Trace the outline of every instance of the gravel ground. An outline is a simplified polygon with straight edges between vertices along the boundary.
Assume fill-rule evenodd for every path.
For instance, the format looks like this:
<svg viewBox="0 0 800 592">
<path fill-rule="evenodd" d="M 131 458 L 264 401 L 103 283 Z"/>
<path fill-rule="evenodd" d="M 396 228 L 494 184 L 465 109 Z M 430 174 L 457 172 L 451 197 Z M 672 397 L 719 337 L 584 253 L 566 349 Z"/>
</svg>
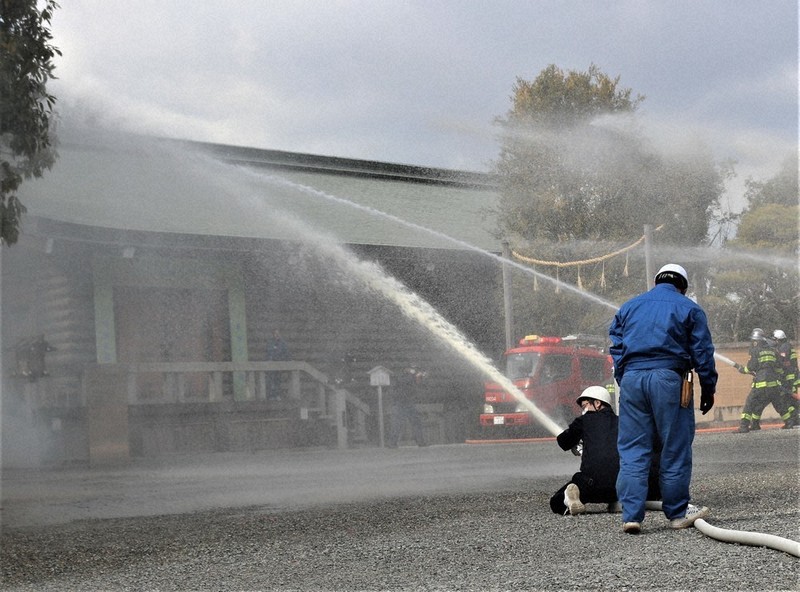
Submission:
<svg viewBox="0 0 800 592">
<path fill-rule="evenodd" d="M 538 478 L 521 478 L 493 491 L 435 494 L 332 504 L 283 511 L 257 506 L 170 515 L 71 521 L 65 524 L 8 528 L 2 532 L 2 589 L 23 591 L 100 590 L 219 590 L 463 590 L 800 590 L 800 559 L 773 549 L 717 542 L 694 529 L 672 531 L 661 513 L 649 512 L 641 536 L 623 535 L 619 516 L 590 506 L 591 513 L 573 518 L 550 513 L 547 499 L 569 476 Z M 744 436 L 727 434 L 697 438 L 693 497 L 713 509 L 707 522 L 722 528 L 760 532 L 798 540 L 800 486 L 798 476 L 798 429 L 789 433 L 776 431 Z M 758 445 L 769 452 L 767 462 L 751 463 L 732 450 L 731 460 L 722 463 L 710 454 L 706 462 L 698 462 L 698 445 L 725 447 Z"/>
</svg>

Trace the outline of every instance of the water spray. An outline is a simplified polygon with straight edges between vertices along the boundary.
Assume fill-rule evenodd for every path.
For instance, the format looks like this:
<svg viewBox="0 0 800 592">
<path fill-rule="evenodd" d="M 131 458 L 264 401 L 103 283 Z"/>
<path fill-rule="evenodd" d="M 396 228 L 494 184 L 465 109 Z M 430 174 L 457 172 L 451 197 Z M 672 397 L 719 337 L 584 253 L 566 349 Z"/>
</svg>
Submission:
<svg viewBox="0 0 800 592">
<path fill-rule="evenodd" d="M 321 256 L 333 260 L 337 266 L 369 288 L 395 304 L 405 316 L 416 322 L 470 363 L 486 377 L 500 385 L 531 413 L 534 418 L 555 437 L 564 430 L 531 401 L 483 354 L 453 325 L 439 314 L 434 307 L 395 278 L 386 273 L 379 264 L 362 261 L 332 238 L 326 237 L 322 232 L 308 228 L 293 216 L 273 210 L 269 214 L 274 218 L 280 218 L 281 224 L 294 229 L 299 234 L 318 236 L 318 251 Z M 252 172 L 242 168 L 224 164 L 217 160 L 207 159 L 207 164 L 226 168 L 226 172 Z M 282 180 L 284 185 L 316 192 L 317 190 Z M 214 175 L 214 183 L 224 184 L 224 175 Z M 446 235 L 431 231 L 419 226 L 418 228 L 438 235 L 442 238 L 455 241 Z M 236 192 L 235 188 L 223 187 L 225 191 Z M 265 175 L 255 175 L 262 181 Z M 252 195 L 254 201 L 262 196 Z M 346 203 L 356 205 L 346 200 L 340 200 Z M 482 251 L 475 246 L 470 249 Z M 398 222 L 409 224 L 397 218 Z M 263 201 L 258 203 L 263 208 Z"/>
<path fill-rule="evenodd" d="M 261 180 L 279 186 L 285 187 L 359 210 L 374 216 L 383 218 L 417 231 L 427 234 L 468 251 L 477 252 L 504 265 L 509 265 L 526 274 L 554 284 L 562 289 L 572 292 L 614 311 L 618 309 L 617 305 L 604 299 L 599 296 L 535 270 L 521 263 L 504 257 L 438 231 L 403 219 L 391 214 L 325 192 L 278 176 L 261 173 L 242 167 L 236 167 L 242 172 Z"/>
<path fill-rule="evenodd" d="M 349 252 L 336 244 L 326 245 L 324 255 L 334 260 L 342 268 L 357 278 L 367 286 L 395 304 L 404 315 L 420 324 L 478 369 L 488 378 L 498 383 L 528 409 L 531 414 L 555 437 L 564 430 L 547 416 L 531 401 L 472 344 L 457 328 L 445 319 L 426 301 L 418 295 L 412 292 L 398 280 L 385 273 L 377 263 L 370 263 L 356 260 Z"/>
<path fill-rule="evenodd" d="M 397 280 L 387 274 L 378 264 L 361 261 L 332 239 L 319 251 L 336 262 L 343 269 L 350 272 L 368 287 L 378 292 L 397 305 L 405 315 L 425 327 L 444 343 L 460 354 L 488 377 L 499 384 L 525 407 L 552 435 L 557 436 L 563 430 L 531 401 L 504 375 L 454 326 L 445 319 L 428 303 Z M 728 530 L 715 527 L 698 518 L 694 524 L 703 534 L 722 541 L 769 547 L 800 556 L 800 543 L 767 534 Z M 440 237 L 470 250 L 482 252 L 505 264 L 510 264 L 528 273 L 562 285 L 560 281 L 446 235 L 340 198 L 336 198 L 317 190 L 280 179 L 281 184 L 297 187 L 329 199 L 344 202 Z M 618 306 L 568 284 L 562 284 L 566 288 L 616 311 Z M 286 223 L 300 230 L 302 225 L 295 219 L 284 216 Z M 724 356 L 714 353 L 716 359 L 733 366 L 735 362 Z M 648 509 L 661 509 L 661 502 L 648 502 Z M 223 164 L 217 160 L 211 160 L 217 167 Z M 276 181 L 276 177 L 266 176 L 268 180 Z M 236 167 L 240 171 L 253 172 Z M 317 231 L 316 235 L 322 237 L 321 233 Z"/>
<path fill-rule="evenodd" d="M 419 296 L 411 292 L 399 281 L 389 276 L 376 264 L 371 265 L 356 260 L 335 242 L 325 254 L 334 258 L 340 266 L 351 272 L 367 285 L 397 305 L 405 315 L 421 324 L 515 398 L 546 429 L 555 437 L 564 430 L 547 416 L 531 401 L 451 324 L 439 315 L 435 309 Z M 617 312 L 618 306 L 595 295 L 536 271 L 515 261 L 504 258 L 437 231 L 406 221 L 394 216 L 279 177 L 254 173 L 247 169 L 240 169 L 272 183 L 290 187 L 329 200 L 348 205 L 391 220 L 406 226 L 435 236 L 468 250 L 477 251 L 505 265 L 510 265 L 526 273 L 554 283 Z M 773 548 L 800 557 L 800 543 L 768 534 L 724 529 L 713 526 L 702 519 L 697 519 L 694 524 L 702 534 L 720 541 Z M 714 358 L 731 366 L 737 365 L 733 360 L 715 352 Z M 661 509 L 661 502 L 648 502 L 648 509 Z"/>
<path fill-rule="evenodd" d="M 471 244 L 443 233 L 403 219 L 391 214 L 325 192 L 312 187 L 291 181 L 282 177 L 256 172 L 249 168 L 237 167 L 237 169 L 250 175 L 273 184 L 294 189 L 330 201 L 348 206 L 397 223 L 417 231 L 423 232 L 467 250 L 478 252 L 495 260 L 504 265 L 509 265 L 527 274 L 553 283 L 559 287 L 577 294 L 609 309 L 615 312 L 620 309 L 617 305 L 604 299 L 597 295 L 537 271 L 521 263 L 490 252 Z M 495 379 L 507 392 L 516 398 L 524 406 L 554 435 L 561 433 L 554 431 L 555 423 L 546 416 L 534 405 L 508 380 L 503 381 Z M 724 356 L 715 352 L 714 357 L 719 360 L 731 366 L 736 366 L 735 362 Z"/>
<path fill-rule="evenodd" d="M 550 282 L 568 291 L 575 293 L 615 312 L 620 309 L 617 305 L 604 299 L 597 295 L 537 271 L 512 259 L 508 259 L 446 234 L 406 220 L 394 215 L 328 193 L 309 186 L 294 182 L 279 176 L 256 172 L 249 168 L 235 166 L 236 170 L 240 171 L 259 180 L 298 191 L 336 203 L 345 205 L 391 221 L 417 231 L 422 232 L 466 250 L 477 252 L 491 258 L 504 265 L 509 265 L 524 273 Z M 556 435 L 562 431 L 553 420 L 544 414 L 515 386 L 499 372 L 494 372 L 503 379 L 491 378 L 498 383 L 535 417 L 551 434 Z M 714 357 L 731 366 L 736 366 L 735 362 L 715 352 Z"/>
<path fill-rule="evenodd" d="M 714 355 L 715 359 L 716 359 L 725 363 L 731 366 L 736 366 L 736 362 L 727 357 L 722 355 L 715 352 Z"/>
</svg>

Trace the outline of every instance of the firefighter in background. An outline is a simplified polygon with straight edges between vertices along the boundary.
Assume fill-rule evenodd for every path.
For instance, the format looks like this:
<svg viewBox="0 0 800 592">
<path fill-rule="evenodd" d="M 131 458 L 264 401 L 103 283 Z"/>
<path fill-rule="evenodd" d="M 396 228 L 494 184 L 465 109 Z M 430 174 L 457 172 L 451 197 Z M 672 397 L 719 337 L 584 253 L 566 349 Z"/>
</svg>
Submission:
<svg viewBox="0 0 800 592">
<path fill-rule="evenodd" d="M 267 361 L 287 361 L 291 359 L 288 347 L 281 335 L 279 329 L 274 329 L 272 337 L 267 344 Z M 281 371 L 272 371 L 268 373 L 267 397 L 274 400 L 281 400 L 281 395 L 284 381 L 288 373 Z"/>
<path fill-rule="evenodd" d="M 753 382 L 742 411 L 740 425 L 737 432 L 744 433 L 760 430 L 760 419 L 764 409 L 771 402 L 781 416 L 788 412 L 780 402 L 782 391 L 782 369 L 778 360 L 778 354 L 775 348 L 767 339 L 762 328 L 754 328 L 750 337 L 752 345 L 749 351 L 749 362 L 744 366 L 735 363 L 735 367 L 740 373 L 753 375 Z"/>
<path fill-rule="evenodd" d="M 422 384 L 428 373 L 412 364 L 397 375 L 394 384 L 391 388 L 392 418 L 390 434 L 387 448 L 397 448 L 406 422 L 410 424 L 412 434 L 417 446 L 422 447 L 427 445 L 425 441 L 421 416 L 415 405 L 421 396 Z"/>
<path fill-rule="evenodd" d="M 797 351 L 788 340 L 783 330 L 776 329 L 773 333 L 779 361 L 783 372 L 782 381 L 782 400 L 780 404 L 786 407 L 789 415 L 785 420 L 783 429 L 789 429 L 800 424 L 800 401 L 798 401 L 798 389 L 800 385 L 800 377 L 798 373 Z"/>
</svg>

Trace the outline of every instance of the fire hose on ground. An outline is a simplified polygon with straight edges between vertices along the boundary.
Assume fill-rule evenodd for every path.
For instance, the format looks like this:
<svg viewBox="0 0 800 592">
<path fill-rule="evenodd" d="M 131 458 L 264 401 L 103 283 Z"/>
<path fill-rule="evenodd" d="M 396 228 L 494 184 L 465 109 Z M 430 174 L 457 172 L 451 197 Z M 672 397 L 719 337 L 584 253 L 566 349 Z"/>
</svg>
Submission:
<svg viewBox="0 0 800 592">
<path fill-rule="evenodd" d="M 800 557 L 800 542 L 774 535 L 749 531 L 741 531 L 721 528 L 712 525 L 703 519 L 697 519 L 694 523 L 694 527 L 698 529 L 701 533 L 711 538 L 724 542 L 753 546 L 766 547 Z M 662 501 L 646 501 L 646 509 L 651 510 L 662 511 Z"/>
<path fill-rule="evenodd" d="M 767 547 L 790 554 L 796 557 L 800 557 L 800 542 L 770 534 L 756 532 L 725 529 L 711 525 L 705 519 L 697 519 L 693 525 L 703 534 L 718 541 L 745 545 Z M 647 501 L 646 508 L 652 510 L 662 510 L 662 501 Z M 724 356 L 715 352 L 714 357 L 718 360 L 735 367 L 735 362 Z"/>
<path fill-rule="evenodd" d="M 740 531 L 715 527 L 703 519 L 697 519 L 693 525 L 703 534 L 718 541 L 754 546 L 766 547 L 785 552 L 796 557 L 800 557 L 800 542 L 769 534 L 746 531 Z M 562 430 L 552 419 L 547 416 L 530 401 L 508 380 L 503 375 L 495 377 L 501 385 L 521 403 L 528 408 L 532 415 L 547 429 L 555 436 Z M 645 509 L 662 511 L 662 501 L 647 501 Z M 715 358 L 732 366 L 736 364 L 732 360 L 715 352 Z"/>
<path fill-rule="evenodd" d="M 710 524 L 705 519 L 697 519 L 693 525 L 703 534 L 718 541 L 745 545 L 765 547 L 791 554 L 796 557 L 800 557 L 800 542 L 770 534 L 747 531 L 741 531 L 717 527 Z M 650 510 L 662 510 L 662 501 L 647 501 L 646 508 Z M 715 358 L 734 367 L 735 362 L 715 352 Z"/>
</svg>

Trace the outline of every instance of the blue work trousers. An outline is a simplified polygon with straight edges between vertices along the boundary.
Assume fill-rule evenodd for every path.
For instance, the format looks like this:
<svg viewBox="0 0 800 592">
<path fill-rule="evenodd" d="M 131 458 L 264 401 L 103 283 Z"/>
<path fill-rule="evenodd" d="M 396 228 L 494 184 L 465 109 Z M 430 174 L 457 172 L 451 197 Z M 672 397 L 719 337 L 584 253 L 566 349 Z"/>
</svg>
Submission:
<svg viewBox="0 0 800 592">
<path fill-rule="evenodd" d="M 660 439 L 662 446 L 659 480 L 663 502 L 663 512 L 669 520 L 684 517 L 690 497 L 689 492 L 692 468 L 692 445 L 695 429 L 693 402 L 686 408 L 680 408 L 681 374 L 669 369 L 650 369 L 646 370 L 629 370 L 625 372 L 620 387 L 618 449 L 620 457 L 620 468 L 616 484 L 618 496 L 623 509 L 623 522 L 643 522 L 645 515 L 645 503 L 648 492 L 648 476 L 655 440 Z"/>
</svg>

